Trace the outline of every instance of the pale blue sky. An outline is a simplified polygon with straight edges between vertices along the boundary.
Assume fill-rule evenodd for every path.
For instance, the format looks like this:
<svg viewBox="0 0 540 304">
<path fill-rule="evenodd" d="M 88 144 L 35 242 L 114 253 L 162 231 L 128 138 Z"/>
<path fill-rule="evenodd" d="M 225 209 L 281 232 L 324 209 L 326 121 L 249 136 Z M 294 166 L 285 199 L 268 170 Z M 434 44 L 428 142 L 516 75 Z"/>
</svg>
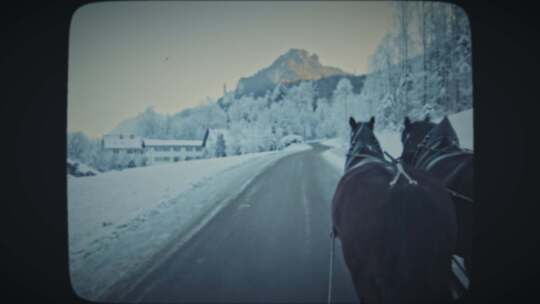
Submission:
<svg viewBox="0 0 540 304">
<path fill-rule="evenodd" d="M 73 16 L 70 32 L 68 88 L 68 131 L 82 131 L 93 137 L 102 136 L 124 119 L 134 116 L 152 104 L 157 111 L 171 114 L 199 103 L 207 97 L 216 98 L 221 97 L 224 82 L 229 89 L 234 89 L 240 77 L 248 76 L 265 67 L 290 48 L 302 48 L 319 55 L 321 63 L 359 74 L 367 72 L 368 59 L 386 31 L 390 30 L 392 23 L 392 10 L 389 2 L 336 1 L 300 2 L 171 2 L 105 2 L 89 4 L 78 9 Z"/>
</svg>

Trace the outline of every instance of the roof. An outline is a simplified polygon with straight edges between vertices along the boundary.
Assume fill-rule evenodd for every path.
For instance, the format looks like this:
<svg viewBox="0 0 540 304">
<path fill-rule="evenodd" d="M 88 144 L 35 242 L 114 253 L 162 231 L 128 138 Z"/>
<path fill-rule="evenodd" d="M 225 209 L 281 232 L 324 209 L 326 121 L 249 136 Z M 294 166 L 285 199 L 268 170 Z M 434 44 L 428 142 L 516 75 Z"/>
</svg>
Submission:
<svg viewBox="0 0 540 304">
<path fill-rule="evenodd" d="M 142 138 L 132 135 L 110 135 L 104 135 L 103 140 L 104 148 L 111 149 L 142 149 Z"/>
<path fill-rule="evenodd" d="M 225 137 L 229 137 L 230 135 L 230 130 L 222 128 L 218 129 L 208 129 L 209 131 L 209 136 L 217 138 L 217 136 L 222 135 Z"/>
<path fill-rule="evenodd" d="M 152 139 L 144 139 L 143 141 L 145 146 L 202 146 L 203 142 L 202 140 L 174 140 Z"/>
</svg>

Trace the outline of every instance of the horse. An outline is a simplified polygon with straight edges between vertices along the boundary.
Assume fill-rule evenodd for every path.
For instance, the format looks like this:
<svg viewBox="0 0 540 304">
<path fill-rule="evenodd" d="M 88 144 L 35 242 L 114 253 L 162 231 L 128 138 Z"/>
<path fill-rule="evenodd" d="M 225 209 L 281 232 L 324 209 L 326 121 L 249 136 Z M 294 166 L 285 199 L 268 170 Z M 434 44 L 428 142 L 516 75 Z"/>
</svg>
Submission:
<svg viewBox="0 0 540 304">
<path fill-rule="evenodd" d="M 465 270 L 470 276 L 472 266 L 471 257 L 473 214 L 473 171 L 474 167 L 472 151 L 461 148 L 456 133 L 446 115 L 438 125 L 431 120 L 428 114 L 424 120 L 413 122 L 407 117 L 405 117 L 401 138 L 403 144 L 402 161 L 416 168 L 423 170 L 436 177 L 444 183 L 452 197 L 452 201 L 455 207 L 458 227 L 458 236 L 455 254 L 464 258 Z"/>
<path fill-rule="evenodd" d="M 348 120 L 351 128 L 350 148 L 346 158 L 346 171 L 338 183 L 332 202 L 332 234 L 341 241 L 342 253 L 360 302 L 369 304 L 402 303 L 442 303 L 451 301 L 451 260 L 457 233 L 455 211 L 443 184 L 437 179 L 417 169 L 408 167 L 385 160 L 380 145 L 373 132 L 375 120 L 373 116 L 368 122 L 356 122 L 352 117 Z"/>
</svg>

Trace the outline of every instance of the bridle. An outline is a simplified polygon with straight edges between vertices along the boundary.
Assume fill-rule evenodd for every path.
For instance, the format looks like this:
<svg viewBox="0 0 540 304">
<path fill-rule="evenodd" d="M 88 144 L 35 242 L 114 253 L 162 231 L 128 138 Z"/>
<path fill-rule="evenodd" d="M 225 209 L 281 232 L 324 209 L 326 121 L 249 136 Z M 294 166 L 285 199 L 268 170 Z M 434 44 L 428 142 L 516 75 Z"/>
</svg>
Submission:
<svg viewBox="0 0 540 304">
<path fill-rule="evenodd" d="M 467 154 L 471 154 L 472 151 L 465 149 L 459 148 L 455 142 L 452 142 L 452 144 L 442 148 L 439 148 L 443 141 L 442 137 L 436 139 L 429 146 L 427 143 L 430 139 L 431 135 L 429 131 L 424 136 L 420 142 L 414 147 L 413 154 L 409 161 L 410 161 L 411 165 L 418 168 L 431 168 L 434 164 L 434 160 L 438 161 L 449 157 Z M 406 147 L 408 140 L 412 137 L 408 136 L 404 142 L 402 147 Z M 431 155 L 427 152 L 432 152 L 435 153 Z M 422 155 L 421 151 L 425 152 Z"/>
<path fill-rule="evenodd" d="M 357 158 L 363 158 L 363 160 L 376 161 L 384 161 L 372 154 L 352 152 L 353 151 L 362 149 L 360 147 L 356 148 L 358 143 L 360 134 L 362 134 L 363 129 L 365 125 L 363 123 L 359 130 L 357 130 L 353 136 L 351 141 L 349 151 L 345 154 L 348 158 L 345 165 L 345 170 L 350 171 L 354 167 L 358 167 L 358 164 L 361 163 L 365 164 L 365 162 L 361 161 L 357 164 L 356 163 L 353 167 L 349 167 L 352 162 Z M 368 144 L 363 146 L 370 151 L 380 151 L 382 155 L 382 152 L 380 146 L 373 147 L 373 146 Z"/>
<path fill-rule="evenodd" d="M 345 165 L 345 174 L 369 163 L 381 163 L 385 164 L 387 168 L 393 166 L 396 170 L 394 178 L 390 181 L 389 186 L 391 188 L 395 185 L 401 176 L 403 176 L 408 180 L 409 184 L 418 185 L 417 181 L 412 179 L 405 171 L 402 165 L 401 159 L 396 159 L 386 152 L 382 150 L 380 146 L 374 147 L 370 145 L 364 145 L 368 150 L 372 151 L 379 150 L 383 156 L 380 158 L 372 154 L 352 152 L 361 149 L 356 147 L 364 126 L 363 124 L 357 132 L 353 136 L 351 141 L 349 151 L 345 154 L 348 158 Z M 331 304 L 332 300 L 333 267 L 335 252 L 335 243 L 336 233 L 333 226 L 330 234 L 331 242 L 329 277 L 328 294 L 327 303 Z M 355 158 L 362 158 L 359 162 L 352 166 L 349 166 Z M 385 153 L 393 160 L 390 162 L 383 158 Z"/>
<path fill-rule="evenodd" d="M 472 154 L 471 150 L 460 148 L 455 145 L 450 145 L 444 148 L 437 148 L 442 142 L 443 138 L 439 138 L 430 145 L 427 145 L 427 142 L 430 138 L 430 133 L 429 131 L 415 147 L 414 152 L 410 161 L 413 167 L 425 169 L 427 171 L 431 169 L 434 165 L 444 159 L 452 157 Z M 450 188 L 446 187 L 447 190 L 452 196 L 460 198 L 471 203 L 475 202 L 471 198 L 456 192 Z M 467 161 L 465 161 L 459 165 L 444 179 L 446 180 L 456 175 L 458 171 L 462 169 L 467 163 Z M 420 158 L 417 159 L 419 152 L 423 149 L 434 152 L 435 154 L 428 157 L 429 153 L 421 154 Z M 405 140 L 402 147 L 406 147 L 407 143 L 410 138 L 410 134 Z"/>
</svg>

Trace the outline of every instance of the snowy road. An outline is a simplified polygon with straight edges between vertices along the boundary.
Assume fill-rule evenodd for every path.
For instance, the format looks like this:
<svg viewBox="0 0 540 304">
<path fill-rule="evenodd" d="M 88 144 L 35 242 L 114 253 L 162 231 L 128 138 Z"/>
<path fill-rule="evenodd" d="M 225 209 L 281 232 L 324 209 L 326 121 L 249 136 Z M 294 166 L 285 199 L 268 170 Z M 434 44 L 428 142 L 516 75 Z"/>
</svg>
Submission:
<svg viewBox="0 0 540 304">
<path fill-rule="evenodd" d="M 109 300 L 131 302 L 308 302 L 325 302 L 327 295 L 330 246 L 330 202 L 340 175 L 338 171 L 321 158 L 321 153 L 328 148 L 319 144 L 313 144 L 314 149 L 292 154 L 281 159 L 254 179 L 248 187 L 242 192 L 190 240 L 150 271 L 124 282 L 105 297 Z M 334 302 L 356 302 L 356 296 L 337 241 L 334 271 Z"/>
</svg>

